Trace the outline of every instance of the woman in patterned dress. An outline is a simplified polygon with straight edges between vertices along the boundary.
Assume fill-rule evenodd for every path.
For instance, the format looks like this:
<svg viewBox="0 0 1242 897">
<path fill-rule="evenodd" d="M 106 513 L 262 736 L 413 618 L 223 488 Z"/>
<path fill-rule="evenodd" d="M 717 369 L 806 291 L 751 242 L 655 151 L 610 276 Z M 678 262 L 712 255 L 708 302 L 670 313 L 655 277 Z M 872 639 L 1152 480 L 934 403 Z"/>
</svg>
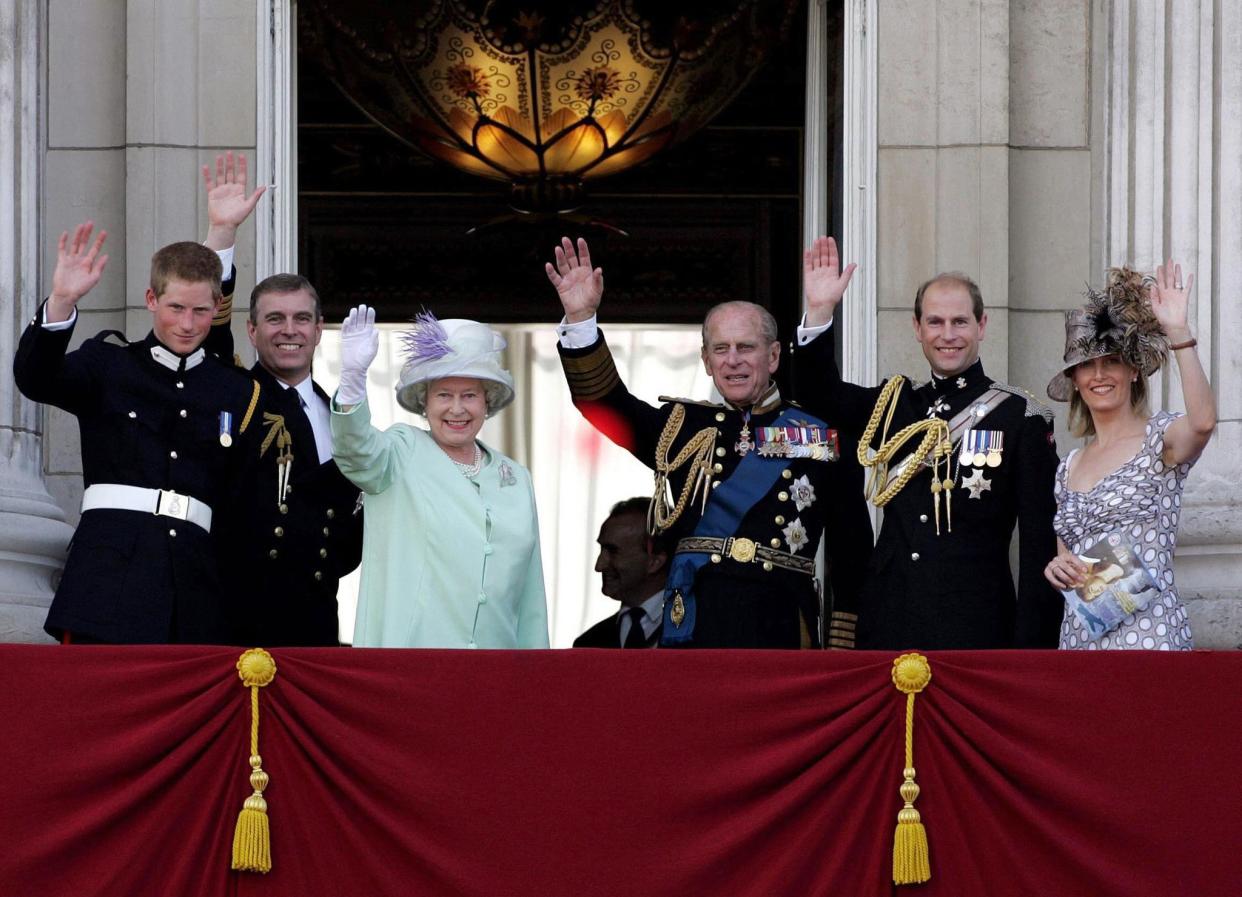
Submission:
<svg viewBox="0 0 1242 897">
<path fill-rule="evenodd" d="M 1070 403 L 1070 423 L 1073 435 L 1090 439 L 1061 460 L 1055 483 L 1058 553 L 1045 568 L 1046 577 L 1059 591 L 1085 587 L 1090 570 L 1080 554 L 1104 536 L 1116 534 L 1138 551 L 1141 561 L 1157 584 L 1159 595 L 1102 634 L 1091 635 L 1077 613 L 1067 607 L 1061 629 L 1060 648 L 1189 650 L 1194 644 L 1185 608 L 1177 597 L 1172 566 L 1184 479 L 1213 434 L 1216 422 L 1215 402 L 1187 322 L 1188 297 L 1195 281 L 1191 274 L 1183 285 L 1181 267 L 1170 262 L 1158 268 L 1154 280 L 1126 269 L 1111 269 L 1105 291 L 1090 291 L 1087 306 L 1066 313 L 1067 342 L 1063 370 L 1048 384 L 1049 397 Z M 1186 413 L 1148 412 L 1146 377 L 1158 370 L 1171 350 L 1177 360 Z"/>
</svg>

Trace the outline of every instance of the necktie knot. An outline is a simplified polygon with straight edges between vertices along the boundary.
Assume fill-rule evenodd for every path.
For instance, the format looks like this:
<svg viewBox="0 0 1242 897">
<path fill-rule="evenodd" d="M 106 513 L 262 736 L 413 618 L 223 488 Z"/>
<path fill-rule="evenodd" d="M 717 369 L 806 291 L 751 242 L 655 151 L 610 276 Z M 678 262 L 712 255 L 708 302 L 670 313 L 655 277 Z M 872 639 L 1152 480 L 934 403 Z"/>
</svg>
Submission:
<svg viewBox="0 0 1242 897">
<path fill-rule="evenodd" d="M 642 607 L 632 607 L 625 612 L 630 621 L 630 627 L 623 644 L 622 648 L 641 648 L 646 646 L 646 635 L 642 623 L 645 613 Z"/>
</svg>

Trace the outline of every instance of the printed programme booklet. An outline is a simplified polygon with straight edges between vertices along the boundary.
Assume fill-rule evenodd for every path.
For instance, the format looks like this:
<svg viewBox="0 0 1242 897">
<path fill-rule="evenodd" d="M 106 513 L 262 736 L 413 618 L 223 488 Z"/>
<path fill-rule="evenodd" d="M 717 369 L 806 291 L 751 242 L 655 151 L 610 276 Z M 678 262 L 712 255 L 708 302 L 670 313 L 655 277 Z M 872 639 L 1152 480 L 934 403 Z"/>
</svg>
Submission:
<svg viewBox="0 0 1242 897">
<path fill-rule="evenodd" d="M 1084 548 L 1078 555 L 1089 567 L 1086 583 L 1079 588 L 1062 592 L 1069 606 L 1093 641 L 1115 628 L 1128 615 L 1144 609 L 1160 593 L 1153 576 L 1142 564 L 1136 545 L 1126 537 L 1117 533 L 1110 533 Z"/>
</svg>

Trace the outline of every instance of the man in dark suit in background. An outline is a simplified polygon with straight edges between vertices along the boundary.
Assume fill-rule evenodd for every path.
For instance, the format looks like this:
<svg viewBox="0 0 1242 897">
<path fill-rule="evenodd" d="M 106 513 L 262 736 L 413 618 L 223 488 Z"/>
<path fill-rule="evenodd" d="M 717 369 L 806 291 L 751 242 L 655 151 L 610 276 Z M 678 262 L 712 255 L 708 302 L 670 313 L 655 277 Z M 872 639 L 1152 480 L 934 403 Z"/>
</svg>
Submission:
<svg viewBox="0 0 1242 897">
<path fill-rule="evenodd" d="M 634 497 L 615 504 L 597 536 L 600 550 L 594 569 L 602 575 L 602 591 L 608 597 L 621 603 L 618 612 L 595 624 L 575 640 L 574 647 L 601 648 L 653 648 L 659 643 L 662 627 L 665 582 L 670 554 L 664 537 L 646 535 L 646 520 L 649 498 Z"/>
</svg>

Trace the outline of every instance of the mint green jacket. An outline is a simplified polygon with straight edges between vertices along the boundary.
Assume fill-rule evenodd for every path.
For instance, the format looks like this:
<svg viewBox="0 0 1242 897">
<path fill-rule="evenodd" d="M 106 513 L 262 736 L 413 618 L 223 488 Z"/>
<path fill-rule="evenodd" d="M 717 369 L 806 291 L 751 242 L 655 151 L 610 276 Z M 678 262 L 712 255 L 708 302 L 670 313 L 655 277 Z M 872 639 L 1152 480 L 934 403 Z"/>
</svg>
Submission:
<svg viewBox="0 0 1242 897">
<path fill-rule="evenodd" d="M 477 476 L 467 480 L 426 430 L 399 423 L 382 432 L 371 425 L 368 403 L 355 406 L 348 412 L 341 412 L 333 401 L 331 419 L 333 455 L 341 471 L 365 493 L 363 553 L 354 645 L 364 647 L 491 648 L 547 648 L 549 644 L 546 603 L 535 500 L 529 472 L 515 461 L 484 445 L 487 460 Z"/>
</svg>

